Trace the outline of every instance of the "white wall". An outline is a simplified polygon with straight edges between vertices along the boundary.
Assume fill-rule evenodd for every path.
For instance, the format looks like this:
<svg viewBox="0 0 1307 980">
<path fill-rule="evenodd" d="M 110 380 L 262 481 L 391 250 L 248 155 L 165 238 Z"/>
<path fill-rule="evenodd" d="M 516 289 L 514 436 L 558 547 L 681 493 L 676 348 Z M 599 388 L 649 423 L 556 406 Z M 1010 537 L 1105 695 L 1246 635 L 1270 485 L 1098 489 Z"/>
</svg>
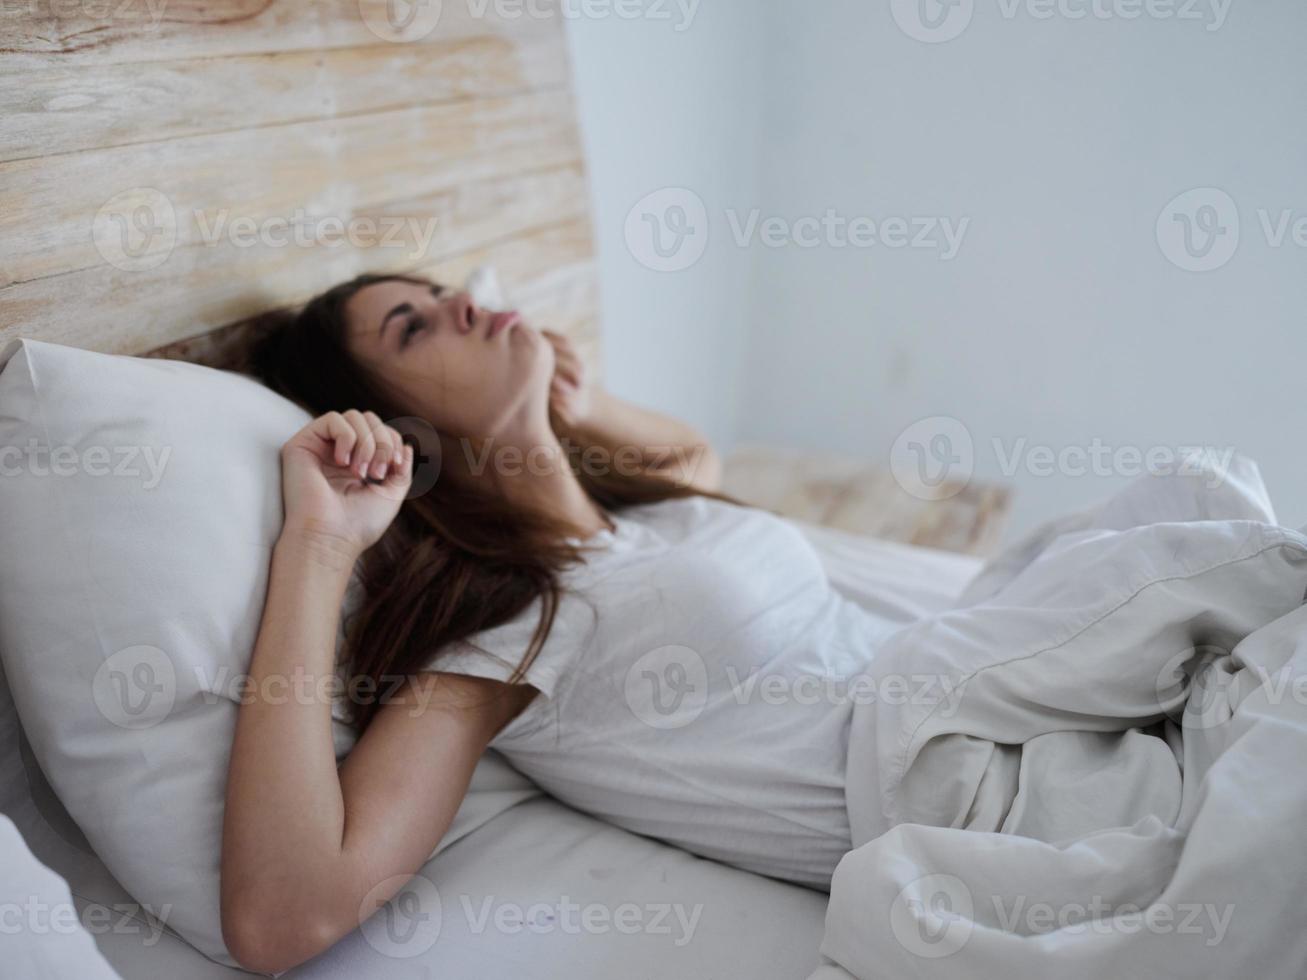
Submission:
<svg viewBox="0 0 1307 980">
<path fill-rule="evenodd" d="M 1082 446 L 1233 446 L 1259 460 L 1283 521 L 1307 522 L 1307 247 L 1267 245 L 1256 210 L 1307 217 L 1306 6 L 1298 0 L 1235 0 L 1219 31 L 1194 21 L 1004 18 L 1014 0 L 978 0 L 970 26 L 948 43 L 921 43 L 899 29 L 886 2 L 824 0 L 820 5 L 779 2 L 762 96 L 773 108 L 760 201 L 780 215 L 946 215 L 970 218 L 969 234 L 953 262 L 916 249 L 757 248 L 756 303 L 737 436 L 748 441 L 837 448 L 885 460 L 899 431 L 922 416 L 955 416 L 971 431 L 978 477 L 1005 480 L 992 442 Z M 1242 242 L 1227 266 L 1205 273 L 1182 271 L 1166 259 L 1155 236 L 1157 217 L 1175 195 L 1201 185 L 1225 189 L 1238 203 Z M 1124 479 L 1032 475 L 1023 468 L 1015 476 L 1014 530 L 1099 498 Z M 1100 0 L 1101 10 L 1130 9 L 1129 1 Z"/>
<path fill-rule="evenodd" d="M 720 440 L 838 449 L 888 463 L 893 440 L 911 423 L 926 416 L 953 416 L 971 433 L 977 477 L 1015 483 L 1014 531 L 1102 497 L 1126 478 L 1003 472 L 1003 456 L 1026 446 L 1162 449 L 1197 444 L 1236 448 L 1258 459 L 1287 523 L 1307 522 L 1307 457 L 1300 434 L 1307 414 L 1307 247 L 1268 244 L 1257 211 L 1307 217 L 1307 128 L 1303 124 L 1307 5 L 1291 0 L 1197 0 L 1207 20 L 1067 18 L 1091 0 L 977 0 L 969 26 L 948 43 L 921 43 L 899 29 L 890 9 L 916 10 L 917 0 L 869 3 L 865 0 L 713 0 L 702 4 L 688 30 L 616 19 L 573 22 L 571 33 L 593 188 L 605 298 L 608 381 L 615 391 L 690 417 Z M 760 218 L 940 217 L 969 222 L 961 248 L 950 262 L 931 249 L 738 244 L 731 229 L 756 209 Z M 644 193 L 670 185 L 692 190 L 708 208 L 710 236 L 703 258 L 682 271 L 659 274 L 640 265 L 624 239 L 625 213 Z M 1183 191 L 1208 186 L 1224 189 L 1237 203 L 1242 238 L 1233 259 L 1213 272 L 1186 272 L 1168 260 L 1155 231 L 1165 205 Z M 1097 0 L 1099 10 L 1130 13 L 1141 0 Z M 1226 18 L 1213 31 L 1213 2 Z"/>
<path fill-rule="evenodd" d="M 641 264 L 628 246 L 624 230 L 628 211 L 648 194 L 670 185 L 693 187 L 710 200 L 738 194 L 749 200 L 757 198 L 760 61 L 765 26 L 751 0 L 679 0 L 655 4 L 644 1 L 648 18 L 585 17 L 568 20 L 580 116 L 590 174 L 593 214 L 603 294 L 605 382 L 612 390 L 639 403 L 681 415 L 699 425 L 719 445 L 731 444 L 738 405 L 751 277 L 751 256 L 738 250 L 712 249 L 692 268 L 674 273 L 657 272 Z"/>
</svg>

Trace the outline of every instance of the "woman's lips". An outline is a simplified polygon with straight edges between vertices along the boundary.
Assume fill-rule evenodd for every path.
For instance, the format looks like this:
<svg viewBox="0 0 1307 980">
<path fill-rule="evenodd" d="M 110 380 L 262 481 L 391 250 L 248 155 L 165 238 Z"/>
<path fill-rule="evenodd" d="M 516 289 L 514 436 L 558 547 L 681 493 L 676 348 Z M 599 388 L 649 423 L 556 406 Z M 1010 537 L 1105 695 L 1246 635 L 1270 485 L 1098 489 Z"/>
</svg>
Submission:
<svg viewBox="0 0 1307 980">
<path fill-rule="evenodd" d="M 495 313 L 491 318 L 488 330 L 487 339 L 492 339 L 502 332 L 518 323 L 521 316 L 515 311 Z"/>
</svg>

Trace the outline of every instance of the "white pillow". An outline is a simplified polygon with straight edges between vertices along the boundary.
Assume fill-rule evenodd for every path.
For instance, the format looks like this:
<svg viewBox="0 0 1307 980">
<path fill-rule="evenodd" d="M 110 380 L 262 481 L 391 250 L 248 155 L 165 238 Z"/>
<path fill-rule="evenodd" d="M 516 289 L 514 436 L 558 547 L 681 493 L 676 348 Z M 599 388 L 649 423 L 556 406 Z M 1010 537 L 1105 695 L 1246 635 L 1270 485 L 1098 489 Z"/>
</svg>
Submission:
<svg viewBox="0 0 1307 980">
<path fill-rule="evenodd" d="M 4 507 L 0 525 L 0 651 L 25 731 L 56 792 L 113 874 L 144 904 L 173 906 L 169 924 L 208 956 L 232 964 L 221 941 L 218 877 L 225 772 L 239 689 L 259 623 L 271 545 L 280 529 L 279 446 L 308 420 L 302 410 L 249 379 L 184 363 L 110 356 L 24 340 L 0 373 L 0 470 Z"/>
<path fill-rule="evenodd" d="M 219 872 L 224 787 L 241 684 L 260 622 L 270 551 L 282 524 L 279 447 L 308 420 L 304 411 L 250 379 L 185 363 L 98 354 L 41 342 L 20 341 L 0 356 L 0 651 L 24 731 L 50 783 L 103 862 L 137 901 L 152 908 L 171 907 L 166 924 L 207 956 L 233 966 L 220 935 Z M 496 758 L 484 759 L 468 798 L 442 848 L 536 791 Z M 338 758 L 352 745 L 352 732 L 339 722 L 333 727 Z"/>
</svg>

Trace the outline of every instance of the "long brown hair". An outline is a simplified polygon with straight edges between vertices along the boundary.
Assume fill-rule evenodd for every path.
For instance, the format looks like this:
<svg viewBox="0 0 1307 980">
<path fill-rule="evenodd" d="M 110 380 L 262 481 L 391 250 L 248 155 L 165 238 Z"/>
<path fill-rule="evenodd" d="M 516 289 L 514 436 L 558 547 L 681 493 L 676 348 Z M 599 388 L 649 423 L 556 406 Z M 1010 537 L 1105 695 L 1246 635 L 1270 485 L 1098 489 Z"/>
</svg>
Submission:
<svg viewBox="0 0 1307 980">
<path fill-rule="evenodd" d="M 429 491 L 407 498 L 383 539 L 367 552 L 362 563 L 363 602 L 346 624 L 346 653 L 353 686 L 383 693 L 397 680 L 434 666 L 433 658 L 450 644 L 512 620 L 539 599 L 541 607 L 538 624 L 509 683 L 520 682 L 548 637 L 562 593 L 561 571 L 584 559 L 581 550 L 558 519 L 509 503 L 463 476 L 456 468 L 444 467 Z M 246 367 L 268 385 L 316 415 L 351 409 L 373 412 L 386 421 L 411 415 L 350 355 L 346 343 L 345 303 L 364 286 L 394 280 L 432 287 L 432 282 L 414 277 L 365 275 L 340 284 L 311 300 L 296 314 L 282 312 L 266 315 L 254 329 L 258 338 Z M 695 495 L 696 491 L 649 472 L 633 475 L 577 465 L 587 446 L 553 414 L 553 430 L 575 450 L 568 455 L 583 489 L 605 510 Z M 377 697 L 354 697 L 351 702 L 354 725 L 361 733 L 382 705 Z M 453 441 L 440 434 L 442 455 L 452 459 Z"/>
</svg>

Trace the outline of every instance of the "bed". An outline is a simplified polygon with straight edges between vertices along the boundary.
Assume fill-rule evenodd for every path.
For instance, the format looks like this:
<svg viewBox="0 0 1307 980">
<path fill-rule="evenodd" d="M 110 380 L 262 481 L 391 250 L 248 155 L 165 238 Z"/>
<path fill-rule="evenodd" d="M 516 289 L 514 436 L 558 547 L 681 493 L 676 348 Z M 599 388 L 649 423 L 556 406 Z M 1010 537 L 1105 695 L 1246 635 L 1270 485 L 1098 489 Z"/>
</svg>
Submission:
<svg viewBox="0 0 1307 980">
<path fill-rule="evenodd" d="M 296 978 L 395 978 L 487 976 L 602 977 L 630 974 L 635 963 L 643 976 L 701 978 L 736 976 L 762 980 L 804 977 L 817 967 L 826 906 L 826 895 L 697 858 L 673 847 L 611 827 L 546 797 L 492 753 L 480 763 L 473 785 L 480 793 L 475 812 L 461 814 L 450 836 L 458 836 L 420 872 L 439 885 L 443 912 L 437 935 L 419 955 L 397 959 L 358 929 L 322 955 L 284 975 Z M 27 746 L 6 687 L 0 684 L 0 812 L 12 819 L 34 856 L 67 882 L 80 916 L 90 907 L 113 909 L 113 925 L 91 930 L 106 961 L 124 978 L 222 978 L 240 973 L 207 959 L 170 931 L 160 931 L 134 910 L 134 899 L 113 879 L 51 790 Z M 804 526 L 838 588 L 852 599 L 905 621 L 944 608 L 960 593 L 980 565 L 979 559 L 863 537 L 820 527 Z M 625 905 L 639 927 L 622 928 L 606 918 Z M 587 906 L 600 917 L 583 919 Z"/>
<path fill-rule="evenodd" d="M 149 355 L 237 368 L 254 316 L 293 305 L 358 272 L 407 271 L 457 283 L 491 265 L 527 316 L 567 333 L 597 372 L 601 331 L 584 162 L 575 118 L 562 19 L 552 2 L 534 4 L 532 17 L 464 4 L 415 4 L 404 18 L 385 0 L 216 0 L 205 4 L 26 6 L 4 18 L 0 132 L 0 344 L 20 336 L 114 354 Z M 568 976 L 801 977 L 817 967 L 826 895 L 728 868 L 597 822 L 544 796 L 493 754 L 477 768 L 477 811 L 461 814 L 449 843 L 422 871 L 440 884 L 444 913 L 437 940 L 415 956 L 391 956 L 360 929 L 288 977 Z M 103 958 L 124 978 L 236 975 L 131 911 L 134 899 L 111 876 L 50 787 L 25 740 L 6 685 L 0 685 L 0 812 L 13 822 L 31 855 L 65 880 L 80 914 L 93 907 L 115 909 L 114 924 L 91 930 Z M 838 586 L 854 598 L 905 620 L 945 607 L 975 573 L 979 559 L 806 526 Z M 584 918 L 591 906 L 603 912 L 630 906 L 643 926 L 635 930 Z M 693 923 L 651 919 L 669 907 L 697 910 Z"/>
</svg>

